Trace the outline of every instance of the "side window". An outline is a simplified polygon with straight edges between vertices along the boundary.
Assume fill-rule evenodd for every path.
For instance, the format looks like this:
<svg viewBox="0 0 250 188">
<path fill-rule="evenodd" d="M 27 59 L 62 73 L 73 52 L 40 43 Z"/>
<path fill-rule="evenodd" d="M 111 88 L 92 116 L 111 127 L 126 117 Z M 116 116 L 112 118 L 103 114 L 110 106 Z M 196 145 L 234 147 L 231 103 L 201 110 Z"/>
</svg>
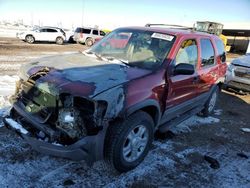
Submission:
<svg viewBox="0 0 250 188">
<path fill-rule="evenodd" d="M 182 42 L 181 46 L 176 56 L 175 62 L 176 64 L 177 65 L 181 63 L 186 63 L 191 64 L 195 66 L 196 66 L 198 59 L 198 53 L 197 44 L 195 40 L 191 39 L 187 40 L 184 40 L 186 41 Z"/>
<path fill-rule="evenodd" d="M 220 40 L 215 40 L 216 45 L 218 52 L 218 54 L 223 64 L 224 63 L 226 62 L 226 54 L 223 42 Z"/>
<path fill-rule="evenodd" d="M 41 29 L 38 31 L 43 32 L 47 32 L 47 29 Z"/>
<path fill-rule="evenodd" d="M 210 40 L 211 39 L 201 39 L 201 66 L 204 67 L 211 65 L 213 65 L 215 61 L 214 62 L 214 58 L 215 52 L 214 54 L 214 49 Z"/>
<path fill-rule="evenodd" d="M 77 33 L 78 33 L 82 32 L 83 28 L 79 28 L 79 27 L 74 31 Z"/>
<path fill-rule="evenodd" d="M 93 30 L 93 34 L 96 35 L 98 35 L 98 30 Z"/>
<path fill-rule="evenodd" d="M 47 32 L 53 33 L 58 31 L 54 29 L 53 29 L 47 29 Z"/>
<path fill-rule="evenodd" d="M 89 34 L 90 34 L 91 30 L 92 29 L 82 29 L 82 33 Z"/>
<path fill-rule="evenodd" d="M 104 33 L 106 32 L 101 31 L 100 30 L 100 35 L 103 36 L 107 35 Z"/>
</svg>

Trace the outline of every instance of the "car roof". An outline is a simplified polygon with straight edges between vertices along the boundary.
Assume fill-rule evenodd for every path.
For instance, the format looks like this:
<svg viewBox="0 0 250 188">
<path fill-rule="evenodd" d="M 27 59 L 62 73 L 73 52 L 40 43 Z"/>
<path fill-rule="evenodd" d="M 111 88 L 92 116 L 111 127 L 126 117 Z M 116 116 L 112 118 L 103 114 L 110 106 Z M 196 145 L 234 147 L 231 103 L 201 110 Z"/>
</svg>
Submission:
<svg viewBox="0 0 250 188">
<path fill-rule="evenodd" d="M 89 27 L 75 27 L 77 28 L 86 29 L 99 30 L 101 29 Z"/>
<path fill-rule="evenodd" d="M 43 27 L 39 27 L 39 29 L 56 29 L 60 30 L 61 28 L 56 27 L 44 26 Z M 62 28 L 62 30 L 63 30 L 63 29 Z"/>
<path fill-rule="evenodd" d="M 128 27 L 118 28 L 121 29 L 135 29 L 145 31 L 150 31 L 154 32 L 165 33 L 171 35 L 179 36 L 179 37 L 188 35 L 193 36 L 205 36 L 215 38 L 219 38 L 218 36 L 214 35 L 208 33 L 195 31 L 191 29 L 181 29 L 173 28 L 155 27 L 145 27 L 131 26 L 133 27 Z"/>
</svg>

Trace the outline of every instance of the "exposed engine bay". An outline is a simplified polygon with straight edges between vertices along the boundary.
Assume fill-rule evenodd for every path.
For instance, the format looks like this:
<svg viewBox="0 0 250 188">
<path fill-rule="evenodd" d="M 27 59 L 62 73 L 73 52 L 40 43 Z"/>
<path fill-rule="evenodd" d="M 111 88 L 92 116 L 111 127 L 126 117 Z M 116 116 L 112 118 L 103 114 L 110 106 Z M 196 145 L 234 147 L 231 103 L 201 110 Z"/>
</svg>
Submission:
<svg viewBox="0 0 250 188">
<path fill-rule="evenodd" d="M 50 70 L 48 67 L 45 67 L 29 77 L 27 81 L 20 79 L 17 84 L 16 92 L 11 99 L 13 106 L 11 113 L 12 118 L 21 123 L 29 132 L 34 137 L 52 143 L 56 143 L 64 145 L 69 145 L 88 135 L 94 135 L 98 133 L 98 131 L 102 129 L 102 124 L 106 110 L 106 101 L 96 101 L 78 96 L 73 96 L 68 93 L 60 92 L 49 83 L 44 87 L 45 83 L 42 82 L 43 86 L 39 85 L 39 79 L 47 75 Z"/>
</svg>

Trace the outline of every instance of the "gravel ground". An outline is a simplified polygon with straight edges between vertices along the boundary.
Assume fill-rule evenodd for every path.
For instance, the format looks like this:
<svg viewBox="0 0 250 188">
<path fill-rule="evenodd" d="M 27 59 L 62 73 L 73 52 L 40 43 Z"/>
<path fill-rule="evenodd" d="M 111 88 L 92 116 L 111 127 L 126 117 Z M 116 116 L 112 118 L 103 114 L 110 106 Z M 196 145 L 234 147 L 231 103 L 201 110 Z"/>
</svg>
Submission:
<svg viewBox="0 0 250 188">
<path fill-rule="evenodd" d="M 130 172 L 119 174 L 112 170 L 102 161 L 97 162 L 91 167 L 84 162 L 76 162 L 68 160 L 44 155 L 32 150 L 25 142 L 14 133 L 1 126 L 1 118 L 6 111 L 9 104 L 7 100 L 9 95 L 13 92 L 18 69 L 20 65 L 38 57 L 63 53 L 69 53 L 84 49 L 85 45 L 73 44 L 69 44 L 61 46 L 53 44 L 39 43 L 32 45 L 14 39 L 0 38 L 0 140 L 0 187 L 160 187 L 158 186 L 170 187 L 250 187 L 250 134 L 246 128 L 250 128 L 250 96 L 244 96 L 224 91 L 220 94 L 219 103 L 215 112 L 211 117 L 205 118 L 194 116 L 182 123 L 170 128 L 173 134 L 169 134 L 164 138 L 157 138 L 149 154 L 141 165 Z"/>
</svg>

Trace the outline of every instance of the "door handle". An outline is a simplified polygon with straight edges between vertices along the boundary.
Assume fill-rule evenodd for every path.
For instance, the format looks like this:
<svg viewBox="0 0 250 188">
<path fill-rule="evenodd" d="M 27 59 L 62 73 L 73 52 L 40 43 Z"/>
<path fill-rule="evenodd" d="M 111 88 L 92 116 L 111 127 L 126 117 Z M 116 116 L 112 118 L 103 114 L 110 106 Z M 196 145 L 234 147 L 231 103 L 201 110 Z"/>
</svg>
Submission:
<svg viewBox="0 0 250 188">
<path fill-rule="evenodd" d="M 193 83 L 197 83 L 199 81 L 199 77 L 197 76 L 196 75 L 193 79 Z"/>
</svg>

